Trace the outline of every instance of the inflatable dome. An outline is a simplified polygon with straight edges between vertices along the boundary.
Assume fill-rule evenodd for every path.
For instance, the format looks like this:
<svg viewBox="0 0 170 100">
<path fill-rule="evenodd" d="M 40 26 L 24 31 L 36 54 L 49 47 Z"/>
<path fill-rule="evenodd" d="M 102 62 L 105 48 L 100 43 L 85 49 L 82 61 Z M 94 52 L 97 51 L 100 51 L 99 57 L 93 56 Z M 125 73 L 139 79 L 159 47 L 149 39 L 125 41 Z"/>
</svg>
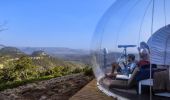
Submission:
<svg viewBox="0 0 170 100">
<path fill-rule="evenodd" d="M 101 18 L 98 23 L 96 27 L 92 41 L 91 48 L 91 55 L 92 59 L 93 71 L 97 81 L 98 88 L 102 91 L 109 96 L 117 97 L 121 99 L 131 99 L 137 96 L 135 94 L 146 94 L 142 90 L 141 86 L 145 85 L 150 87 L 148 93 L 148 100 L 151 99 L 154 90 L 155 84 L 153 81 L 157 74 L 156 71 L 162 69 L 163 72 L 169 70 L 170 60 L 170 13 L 167 12 L 170 11 L 170 0 L 116 0 L 108 9 Z M 170 76 L 169 72 L 165 75 L 169 78 L 165 79 L 170 83 Z M 135 90 L 134 95 L 130 92 L 132 88 Z M 132 62 L 135 64 L 132 70 Z M 121 90 L 122 94 L 117 88 L 120 89 L 125 89 Z M 129 94 L 127 95 L 122 95 L 123 94 Z M 170 86 L 166 87 L 170 88 Z"/>
</svg>

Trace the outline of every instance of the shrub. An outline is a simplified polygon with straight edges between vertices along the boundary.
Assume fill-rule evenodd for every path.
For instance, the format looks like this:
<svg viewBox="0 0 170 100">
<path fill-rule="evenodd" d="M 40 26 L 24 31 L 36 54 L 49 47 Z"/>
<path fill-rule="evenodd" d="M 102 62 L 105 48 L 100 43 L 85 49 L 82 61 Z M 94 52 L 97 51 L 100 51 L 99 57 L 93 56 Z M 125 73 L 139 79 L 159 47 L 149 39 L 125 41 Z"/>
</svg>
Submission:
<svg viewBox="0 0 170 100">
<path fill-rule="evenodd" d="M 87 68 L 86 66 L 83 70 L 84 74 L 88 76 L 92 76 L 93 74 L 92 68 L 87 66 Z"/>
<path fill-rule="evenodd" d="M 75 68 L 72 72 L 73 74 L 80 73 L 83 71 L 81 68 Z"/>
</svg>

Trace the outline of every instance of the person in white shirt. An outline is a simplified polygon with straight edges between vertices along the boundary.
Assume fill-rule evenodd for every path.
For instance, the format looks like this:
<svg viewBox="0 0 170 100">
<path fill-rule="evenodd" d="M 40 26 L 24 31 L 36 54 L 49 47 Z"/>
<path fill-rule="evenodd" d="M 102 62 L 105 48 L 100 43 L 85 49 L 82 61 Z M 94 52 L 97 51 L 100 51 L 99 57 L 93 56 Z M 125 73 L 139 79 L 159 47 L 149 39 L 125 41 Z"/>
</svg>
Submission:
<svg viewBox="0 0 170 100">
<path fill-rule="evenodd" d="M 145 42 L 141 42 L 140 45 L 140 47 L 138 47 L 139 55 L 140 58 L 138 64 L 139 67 L 150 64 L 150 58 L 149 54 L 150 56 L 150 51 L 149 47 Z"/>
<path fill-rule="evenodd" d="M 140 59 L 141 60 L 149 61 L 149 56 L 150 52 L 149 47 L 145 42 L 141 42 L 140 44 L 140 48 L 139 46 L 138 48 Z"/>
</svg>

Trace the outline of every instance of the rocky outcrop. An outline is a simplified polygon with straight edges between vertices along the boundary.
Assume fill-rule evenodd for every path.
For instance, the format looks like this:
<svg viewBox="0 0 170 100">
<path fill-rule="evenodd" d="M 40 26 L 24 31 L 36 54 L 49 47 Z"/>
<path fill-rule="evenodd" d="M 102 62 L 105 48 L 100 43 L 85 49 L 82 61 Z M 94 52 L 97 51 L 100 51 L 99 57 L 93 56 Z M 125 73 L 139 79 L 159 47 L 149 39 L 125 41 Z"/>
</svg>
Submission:
<svg viewBox="0 0 170 100">
<path fill-rule="evenodd" d="M 38 82 L 33 83 L 18 87 L 19 88 L 10 89 L 0 92 L 0 100 L 67 100 L 79 90 L 89 82 L 92 78 L 92 77 L 85 76 L 84 74 L 73 74 L 75 75 L 70 75 L 62 77 L 54 78 L 49 80 Z"/>
</svg>

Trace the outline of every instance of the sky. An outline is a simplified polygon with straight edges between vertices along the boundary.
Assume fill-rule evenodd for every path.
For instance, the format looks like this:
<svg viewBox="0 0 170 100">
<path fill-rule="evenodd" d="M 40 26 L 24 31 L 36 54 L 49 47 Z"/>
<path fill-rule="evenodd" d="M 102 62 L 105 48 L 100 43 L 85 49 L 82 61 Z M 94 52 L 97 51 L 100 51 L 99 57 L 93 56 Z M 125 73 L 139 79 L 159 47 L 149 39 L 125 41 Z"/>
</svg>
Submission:
<svg viewBox="0 0 170 100">
<path fill-rule="evenodd" d="M 7 45 L 7 46 L 28 47 L 64 47 L 80 49 L 88 49 L 90 46 L 92 37 L 96 26 L 99 20 L 103 14 L 115 0 L 1 0 L 0 7 L 1 16 L 0 17 L 0 24 L 7 23 L 3 27 L 8 29 L 0 33 L 0 44 Z"/>
</svg>

